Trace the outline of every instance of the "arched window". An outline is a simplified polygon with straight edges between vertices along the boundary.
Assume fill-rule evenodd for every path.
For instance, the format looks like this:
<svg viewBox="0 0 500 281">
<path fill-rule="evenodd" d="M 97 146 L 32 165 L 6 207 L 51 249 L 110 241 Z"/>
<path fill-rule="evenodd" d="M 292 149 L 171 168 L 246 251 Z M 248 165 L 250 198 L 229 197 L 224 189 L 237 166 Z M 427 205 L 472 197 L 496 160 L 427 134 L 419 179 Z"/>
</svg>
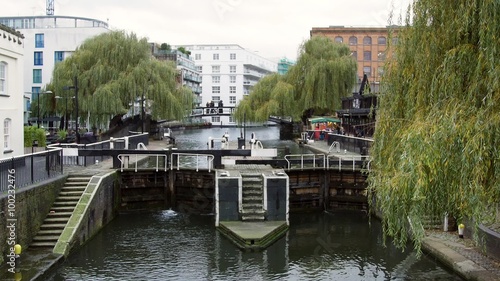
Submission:
<svg viewBox="0 0 500 281">
<path fill-rule="evenodd" d="M 349 39 L 349 45 L 357 45 L 357 37 L 353 36 L 352 35 Z"/>
<path fill-rule="evenodd" d="M 0 64 L 0 95 L 7 95 L 7 71 L 8 71 L 6 62 L 1 61 Z"/>
<path fill-rule="evenodd" d="M 381 45 L 386 45 L 387 41 L 386 43 L 386 37 L 382 36 L 379 36 L 378 39 L 378 44 Z"/>
<path fill-rule="evenodd" d="M 368 36 L 365 36 L 363 39 L 363 44 L 366 45 L 371 45 L 372 43 L 372 38 Z"/>
<path fill-rule="evenodd" d="M 7 118 L 5 119 L 4 120 L 4 151 L 9 150 L 10 150 L 11 144 L 10 138 L 11 134 L 11 119 Z"/>
<path fill-rule="evenodd" d="M 334 40 L 334 41 L 339 43 L 343 43 L 343 38 L 340 36 L 336 36 Z"/>
<path fill-rule="evenodd" d="M 353 58 L 357 61 L 357 51 L 353 51 L 351 54 Z"/>
</svg>

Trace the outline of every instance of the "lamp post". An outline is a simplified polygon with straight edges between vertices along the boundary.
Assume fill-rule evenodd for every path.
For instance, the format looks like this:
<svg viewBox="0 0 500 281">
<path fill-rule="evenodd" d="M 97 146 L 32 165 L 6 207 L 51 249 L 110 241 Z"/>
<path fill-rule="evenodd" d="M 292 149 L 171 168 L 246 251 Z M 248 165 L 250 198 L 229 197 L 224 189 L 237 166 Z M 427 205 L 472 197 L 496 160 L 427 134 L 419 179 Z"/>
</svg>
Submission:
<svg viewBox="0 0 500 281">
<path fill-rule="evenodd" d="M 66 90 L 70 89 L 74 89 L 75 94 L 74 99 L 75 97 L 75 111 L 76 109 L 75 115 L 76 113 L 75 124 L 76 138 L 76 142 L 78 145 L 80 141 L 80 137 L 78 125 L 78 114 L 79 110 L 78 103 L 78 79 L 76 75 L 73 80 L 73 86 L 65 86 L 64 89 Z"/>
<path fill-rule="evenodd" d="M 43 92 L 38 92 L 37 95 L 37 108 L 38 106 L 37 112 L 38 110 L 37 117 L 37 127 L 40 128 L 40 94 L 52 94 L 52 91 L 45 91 Z"/>
<path fill-rule="evenodd" d="M 65 99 L 65 103 L 64 120 L 64 128 L 67 132 L 68 128 L 67 107 L 68 102 L 67 99 L 68 97 L 55 96 L 56 99 L 59 99 L 64 98 Z"/>
</svg>

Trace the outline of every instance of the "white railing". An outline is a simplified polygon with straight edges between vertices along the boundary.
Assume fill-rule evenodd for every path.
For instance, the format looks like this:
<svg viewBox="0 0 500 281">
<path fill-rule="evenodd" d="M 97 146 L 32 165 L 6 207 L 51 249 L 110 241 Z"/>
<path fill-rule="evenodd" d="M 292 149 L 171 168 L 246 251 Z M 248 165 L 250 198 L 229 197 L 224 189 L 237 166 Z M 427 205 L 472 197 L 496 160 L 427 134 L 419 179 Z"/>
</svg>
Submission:
<svg viewBox="0 0 500 281">
<path fill-rule="evenodd" d="M 333 168 L 335 168 L 335 164 L 339 165 L 338 166 L 338 170 L 340 171 L 343 169 L 351 169 L 351 166 L 353 171 L 356 170 L 356 166 L 357 166 L 361 169 L 365 169 L 370 170 L 370 163 L 371 161 L 370 156 L 353 155 L 351 156 L 339 156 L 331 155 L 327 157 L 328 166 L 328 169 Z M 345 162 L 349 163 L 347 167 L 342 163 L 347 163 Z"/>
<path fill-rule="evenodd" d="M 287 155 L 284 157 L 287 162 L 287 168 L 290 170 L 292 167 L 292 161 L 295 162 L 299 159 L 299 167 L 300 169 L 309 168 L 326 168 L 326 158 L 324 154 L 294 154 L 290 155 Z M 317 162 L 320 166 L 318 167 L 316 166 Z M 313 164 L 308 164 L 311 163 Z"/>
<path fill-rule="evenodd" d="M 213 165 L 214 156 L 210 154 L 205 154 L 183 153 L 172 153 L 171 156 L 171 170 L 175 169 L 174 168 L 174 157 L 176 157 L 176 164 L 177 170 L 179 170 L 181 165 L 182 165 L 181 161 L 190 158 L 195 160 L 196 165 L 196 171 L 198 172 L 200 168 L 200 160 L 206 160 L 206 167 L 208 170 L 208 172 L 210 172 Z M 193 164 L 192 162 L 186 161 L 185 164 Z"/>
<path fill-rule="evenodd" d="M 155 169 L 158 173 L 160 167 L 160 163 L 162 163 L 158 160 L 163 157 L 163 171 L 167 171 L 167 165 L 168 161 L 167 155 L 163 154 L 136 154 L 130 153 L 132 154 L 119 154 L 117 157 L 120 162 L 120 168 L 122 172 L 124 168 L 125 169 L 128 169 L 131 163 L 130 164 L 130 159 L 133 158 L 134 160 L 132 163 L 134 166 L 134 171 L 137 172 L 139 164 L 140 161 L 146 159 L 153 157 L 157 158 L 156 159 L 155 164 Z"/>
<path fill-rule="evenodd" d="M 336 152 L 339 153 L 340 153 L 340 143 L 337 141 L 333 141 L 328 150 L 328 154 L 329 153 L 331 152 L 333 148 L 336 148 Z"/>
</svg>

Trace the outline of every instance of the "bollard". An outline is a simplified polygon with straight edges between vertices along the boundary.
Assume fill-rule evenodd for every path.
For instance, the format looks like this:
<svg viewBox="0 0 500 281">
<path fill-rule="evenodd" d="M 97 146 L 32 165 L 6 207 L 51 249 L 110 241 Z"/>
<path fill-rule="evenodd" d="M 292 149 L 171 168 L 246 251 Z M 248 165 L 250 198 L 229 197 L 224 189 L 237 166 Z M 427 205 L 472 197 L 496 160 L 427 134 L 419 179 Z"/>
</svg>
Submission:
<svg viewBox="0 0 500 281">
<path fill-rule="evenodd" d="M 460 224 L 458 227 L 459 238 L 464 238 L 464 230 L 465 226 L 464 224 Z"/>
<path fill-rule="evenodd" d="M 14 247 L 15 259 L 15 266 L 16 270 L 19 270 L 20 262 L 20 257 L 22 250 L 22 248 L 20 244 L 16 244 Z"/>
<path fill-rule="evenodd" d="M 444 232 L 448 232 L 448 216 L 447 213 L 444 217 L 444 221 L 443 230 Z"/>
</svg>

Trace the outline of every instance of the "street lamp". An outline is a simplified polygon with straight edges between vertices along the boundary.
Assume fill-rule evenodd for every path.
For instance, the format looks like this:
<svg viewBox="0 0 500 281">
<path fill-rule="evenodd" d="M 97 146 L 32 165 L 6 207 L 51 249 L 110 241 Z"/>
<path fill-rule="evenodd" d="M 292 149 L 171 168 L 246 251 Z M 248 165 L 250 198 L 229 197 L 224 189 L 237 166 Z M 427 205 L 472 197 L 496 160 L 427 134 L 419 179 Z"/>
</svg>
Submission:
<svg viewBox="0 0 500 281">
<path fill-rule="evenodd" d="M 76 143 L 79 144 L 80 142 L 80 137 L 78 125 L 78 109 L 79 111 L 78 102 L 78 80 L 76 75 L 73 80 L 73 86 L 65 86 L 64 89 L 66 90 L 70 89 L 74 89 L 75 93 L 74 97 L 75 99 L 75 106 L 76 114 L 75 123 L 76 139 Z"/>
<path fill-rule="evenodd" d="M 66 132 L 68 129 L 68 121 L 67 106 L 68 102 L 67 101 L 67 97 L 55 96 L 56 99 L 60 99 L 64 98 L 65 100 L 65 104 L 64 119 L 65 125 L 64 123 L 65 127 L 64 125 Z"/>
<path fill-rule="evenodd" d="M 37 95 L 37 108 L 38 106 L 37 112 L 38 110 L 37 117 L 37 126 L 39 129 L 40 125 L 40 94 L 51 94 L 54 92 L 50 91 L 45 91 L 43 92 L 38 92 Z"/>
</svg>

